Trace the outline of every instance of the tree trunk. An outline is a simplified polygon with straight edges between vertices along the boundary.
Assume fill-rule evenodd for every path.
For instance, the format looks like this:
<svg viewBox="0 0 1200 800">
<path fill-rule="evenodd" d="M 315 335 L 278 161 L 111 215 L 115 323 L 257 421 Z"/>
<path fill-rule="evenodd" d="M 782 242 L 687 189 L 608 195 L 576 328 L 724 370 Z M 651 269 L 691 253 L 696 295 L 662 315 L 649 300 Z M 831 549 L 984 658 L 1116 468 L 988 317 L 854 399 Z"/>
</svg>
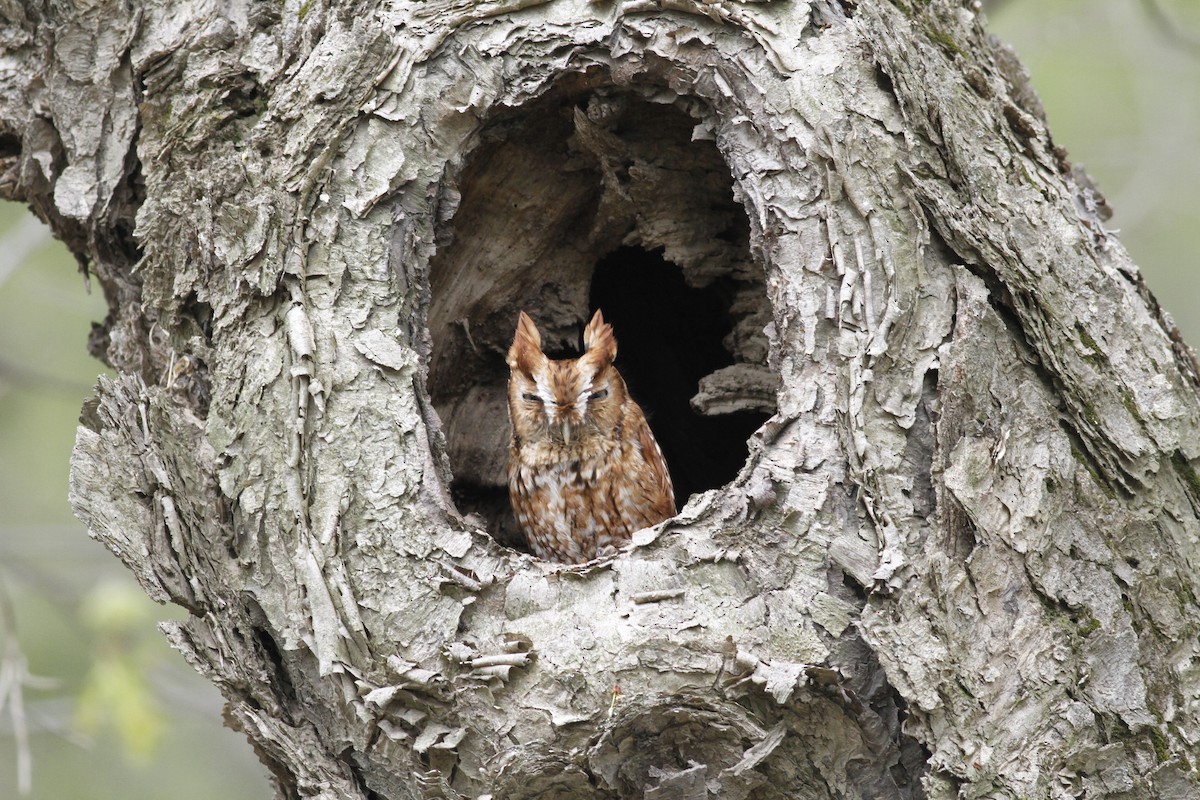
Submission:
<svg viewBox="0 0 1200 800">
<path fill-rule="evenodd" d="M 1104 202 L 1055 145 L 1019 64 L 960 2 L 920 1 L 553 0 L 229 3 L 105 0 L 87 5 L 4 0 L 0 84 L 0 188 L 46 218 L 104 290 L 112 311 L 89 344 L 117 372 L 85 406 L 73 461 L 71 498 L 77 513 L 156 597 L 188 608 L 188 622 L 163 626 L 173 645 L 225 694 L 229 721 L 247 734 L 284 797 L 1195 798 L 1200 737 L 1200 483 L 1196 362 L 1101 219 Z M 612 319 L 633 391 L 642 398 L 675 476 L 683 510 L 614 557 L 576 567 L 544 563 L 521 551 L 503 495 L 504 358 L 518 309 L 530 311 L 552 347 L 569 352 L 594 306 Z"/>
</svg>

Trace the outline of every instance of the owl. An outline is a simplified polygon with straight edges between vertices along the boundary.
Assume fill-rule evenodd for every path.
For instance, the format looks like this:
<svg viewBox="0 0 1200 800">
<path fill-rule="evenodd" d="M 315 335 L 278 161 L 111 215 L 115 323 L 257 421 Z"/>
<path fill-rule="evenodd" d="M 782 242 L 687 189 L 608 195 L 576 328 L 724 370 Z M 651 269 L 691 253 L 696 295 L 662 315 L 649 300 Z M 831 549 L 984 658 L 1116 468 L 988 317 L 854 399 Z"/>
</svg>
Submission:
<svg viewBox="0 0 1200 800">
<path fill-rule="evenodd" d="M 509 491 L 515 518 L 534 553 L 540 558 L 568 563 L 581 563 L 629 541 L 633 532 L 657 523 L 676 514 L 671 481 L 663 455 L 642 413 L 613 364 L 618 347 L 612 331 L 598 310 L 584 330 L 585 353 L 577 359 L 551 360 L 542 351 L 540 334 L 530 317 L 521 311 L 507 360 L 511 373 L 508 389 L 508 405 L 512 431 L 508 468 Z"/>
</svg>

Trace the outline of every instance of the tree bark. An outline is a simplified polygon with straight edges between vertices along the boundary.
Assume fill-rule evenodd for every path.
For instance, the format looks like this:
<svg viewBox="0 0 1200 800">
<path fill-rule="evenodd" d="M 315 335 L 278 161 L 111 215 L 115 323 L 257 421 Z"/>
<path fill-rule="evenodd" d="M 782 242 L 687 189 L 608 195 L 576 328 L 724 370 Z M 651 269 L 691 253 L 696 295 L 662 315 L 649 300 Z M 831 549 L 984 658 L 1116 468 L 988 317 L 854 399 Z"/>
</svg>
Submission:
<svg viewBox="0 0 1200 800">
<path fill-rule="evenodd" d="M 174 646 L 225 694 L 228 720 L 246 733 L 284 797 L 1183 798 L 1200 794 L 1199 411 L 1196 362 L 1103 221 L 1103 199 L 1054 143 L 1021 67 L 970 8 L 950 1 L 547 0 L 231 3 L 107 0 L 83 5 L 7 2 L 0 81 L 0 189 L 46 219 L 103 289 L 111 310 L 89 345 L 116 373 L 83 408 L 70 494 L 76 512 L 156 599 L 188 608 L 187 622 L 162 626 Z M 569 350 L 594 301 L 600 260 L 659 252 L 689 288 L 719 298 L 724 355 L 703 365 L 672 471 L 717 450 L 735 469 L 698 472 L 684 508 L 615 557 L 580 566 L 545 564 L 518 550 L 497 495 L 505 435 L 502 350 L 523 307 L 556 345 Z M 656 316 L 656 295 L 636 275 L 604 297 L 643 302 L 631 319 Z M 621 337 L 622 350 L 690 355 L 688 340 Z M 751 437 L 704 425 L 763 411 L 772 414 Z"/>
</svg>

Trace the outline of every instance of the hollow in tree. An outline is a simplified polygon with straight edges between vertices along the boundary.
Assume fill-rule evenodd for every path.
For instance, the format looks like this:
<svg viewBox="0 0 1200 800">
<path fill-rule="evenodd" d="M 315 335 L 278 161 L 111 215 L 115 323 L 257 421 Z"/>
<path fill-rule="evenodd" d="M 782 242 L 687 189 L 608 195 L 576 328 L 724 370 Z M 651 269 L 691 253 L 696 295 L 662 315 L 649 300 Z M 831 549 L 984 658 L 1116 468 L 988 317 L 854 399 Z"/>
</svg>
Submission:
<svg viewBox="0 0 1200 800">
<path fill-rule="evenodd" d="M 120 6 L 32 2 L 8 8 L 0 92 L 0 192 L 29 204 L 71 247 L 111 305 L 89 346 L 116 371 L 85 405 L 72 464 L 75 510 L 156 599 L 186 607 L 188 619 L 163 626 L 174 646 L 218 687 L 284 797 L 1171 798 L 1196 796 L 1200 704 L 1197 365 L 1102 218 L 1100 196 L 1054 143 L 1020 66 L 972 6 L 950 0 L 833 2 L 433 2 L 233 4 L 225 17 L 200 4 L 131 0 Z M 518 308 L 536 309 L 546 346 L 571 351 L 610 270 L 637 267 L 641 280 L 662 269 L 720 300 L 696 344 L 729 325 L 688 403 L 704 419 L 745 414 L 719 450 L 735 467 L 696 477 L 679 515 L 635 535 L 631 549 L 583 568 L 548 564 L 511 548 L 493 498 L 504 443 L 503 356 Z M 662 389 L 672 404 L 692 389 Z"/>
</svg>

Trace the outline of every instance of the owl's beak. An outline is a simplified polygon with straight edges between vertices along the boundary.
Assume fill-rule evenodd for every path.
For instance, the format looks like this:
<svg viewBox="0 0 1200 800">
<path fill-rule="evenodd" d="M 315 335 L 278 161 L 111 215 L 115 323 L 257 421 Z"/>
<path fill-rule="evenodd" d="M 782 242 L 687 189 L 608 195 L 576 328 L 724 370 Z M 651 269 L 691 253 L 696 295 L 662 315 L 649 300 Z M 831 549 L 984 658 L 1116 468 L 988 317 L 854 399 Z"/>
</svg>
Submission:
<svg viewBox="0 0 1200 800">
<path fill-rule="evenodd" d="M 571 441 L 572 432 L 571 423 L 564 421 L 561 427 L 562 436 L 564 444 L 569 446 Z"/>
</svg>

